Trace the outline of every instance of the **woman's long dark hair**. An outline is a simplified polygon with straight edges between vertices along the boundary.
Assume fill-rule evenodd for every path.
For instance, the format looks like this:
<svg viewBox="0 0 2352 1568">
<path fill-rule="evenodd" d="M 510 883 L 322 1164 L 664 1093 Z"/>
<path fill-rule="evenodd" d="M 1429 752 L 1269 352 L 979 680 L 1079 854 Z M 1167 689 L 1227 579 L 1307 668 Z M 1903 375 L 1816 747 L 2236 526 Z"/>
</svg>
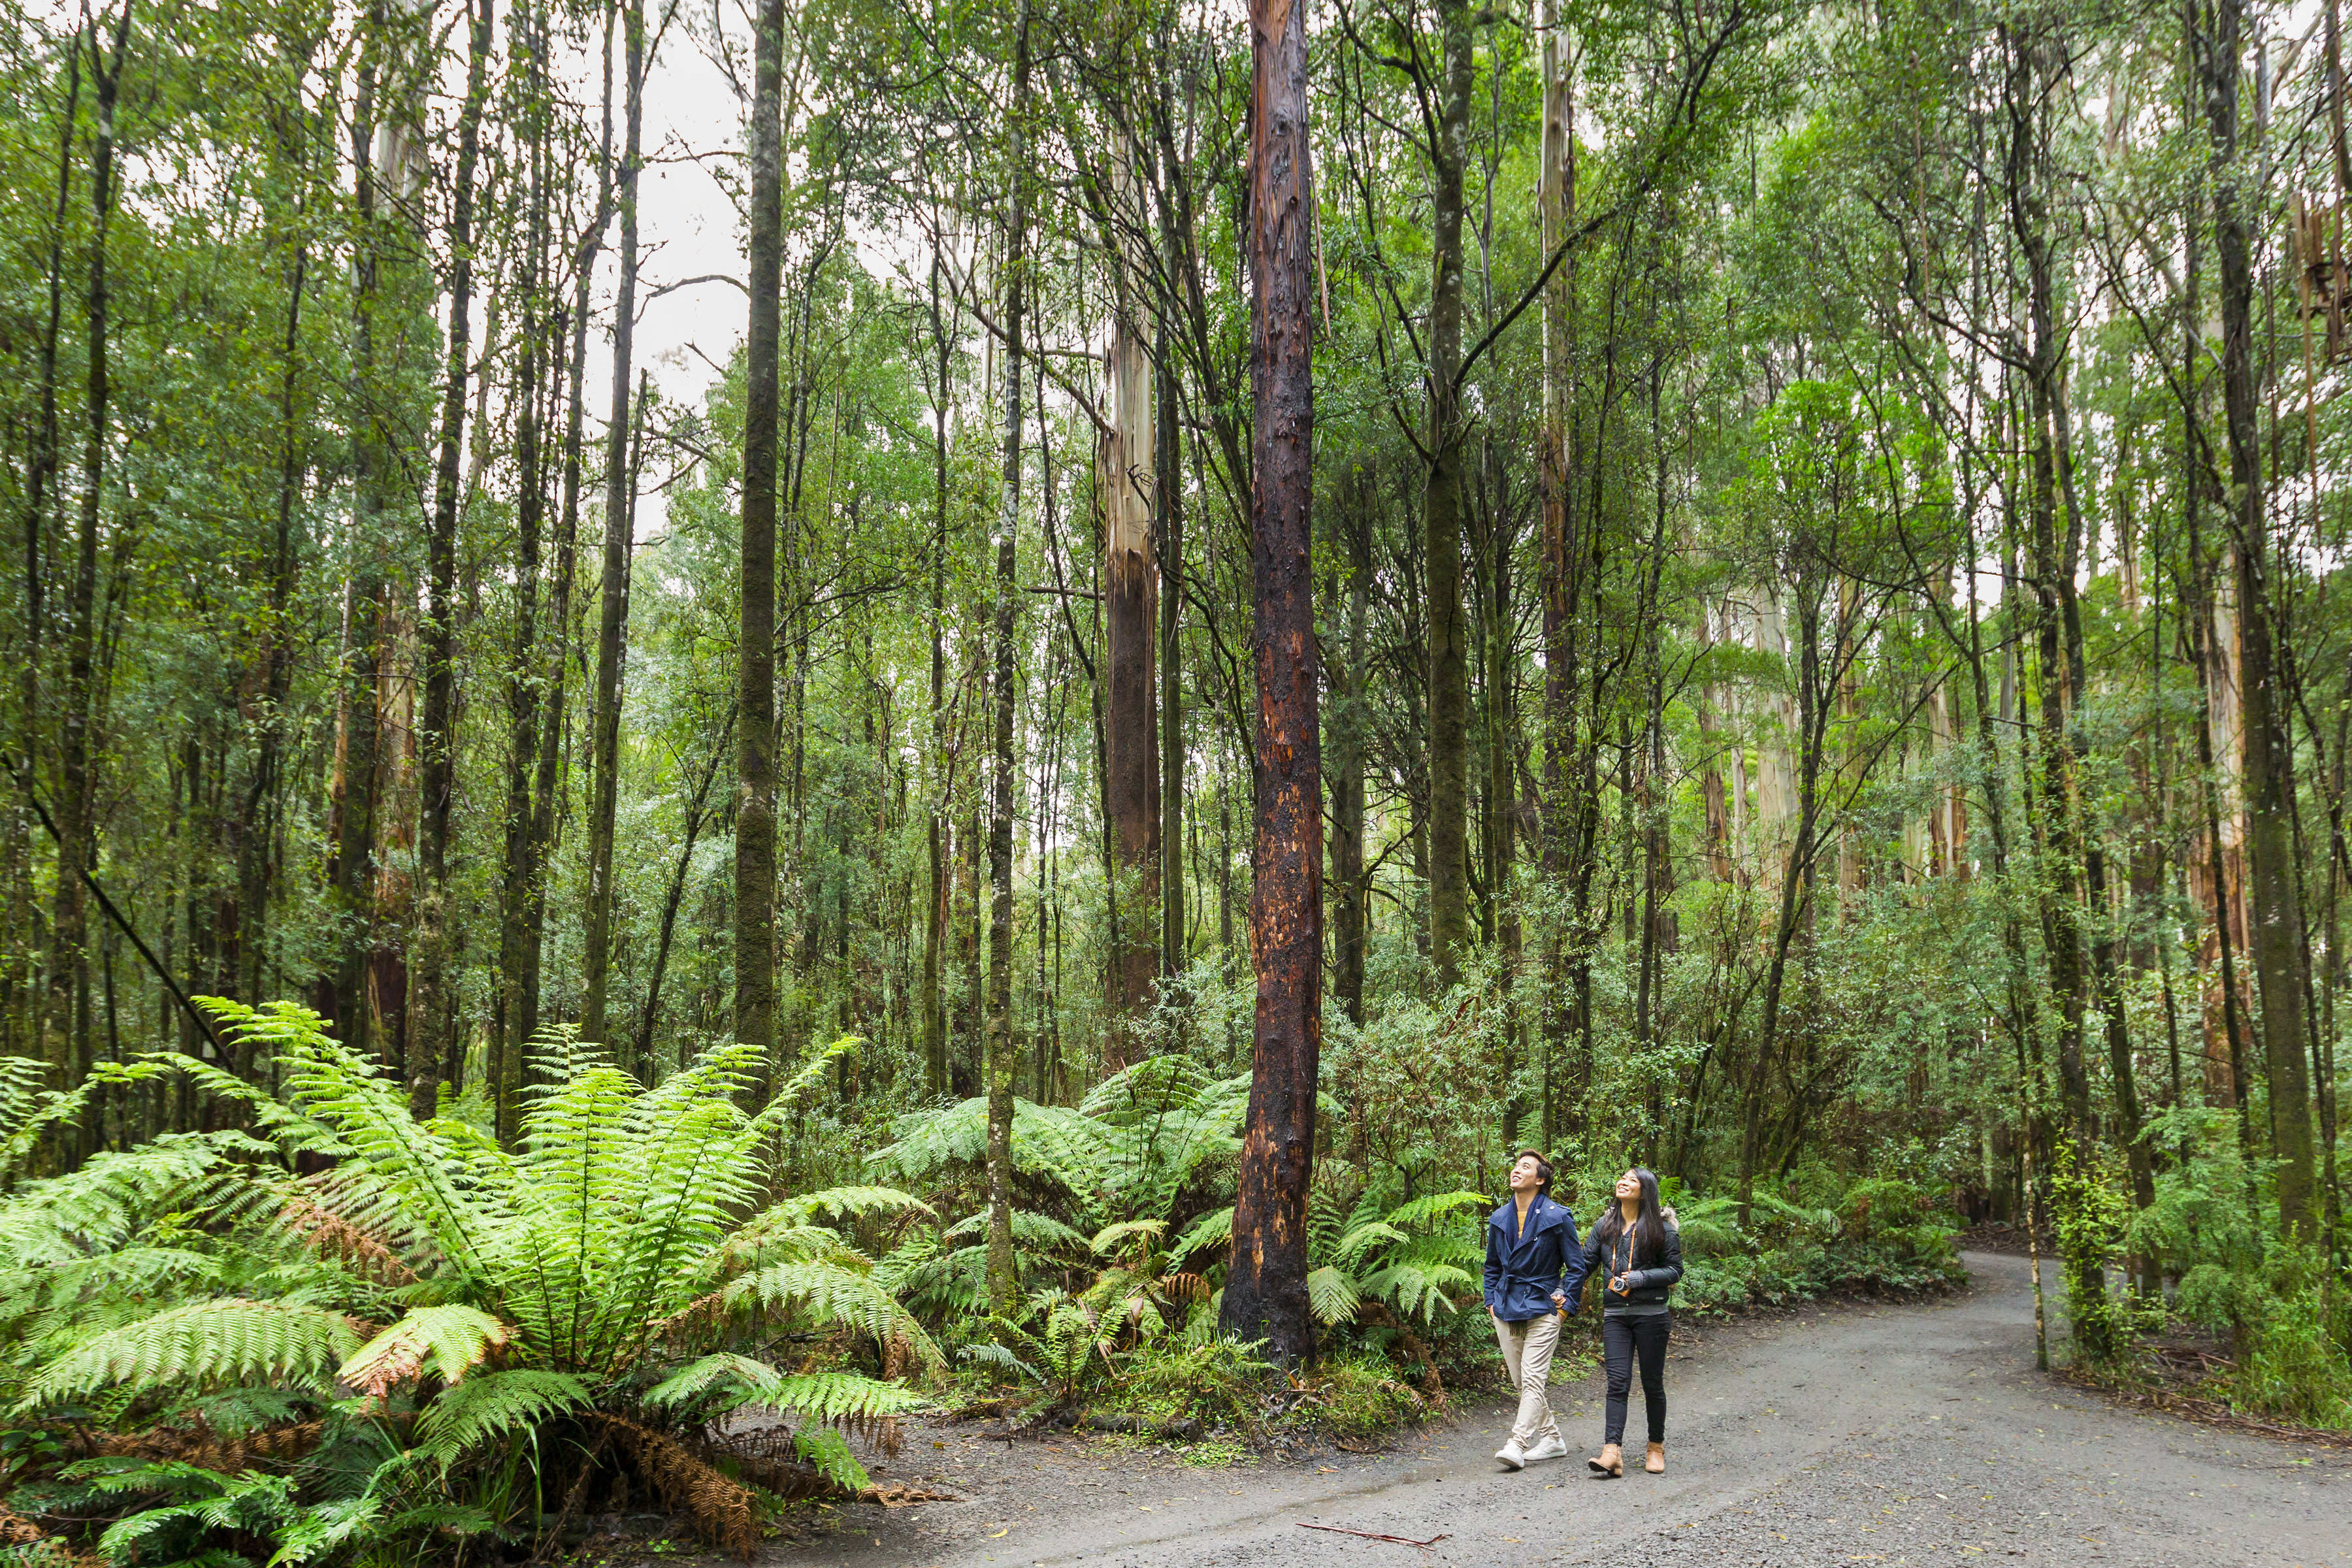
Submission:
<svg viewBox="0 0 2352 1568">
<path fill-rule="evenodd" d="M 1665 1229 L 1656 1174 L 1646 1167 L 1636 1167 L 1633 1172 L 1639 1187 L 1639 1212 L 1633 1226 L 1633 1259 L 1635 1268 L 1664 1256 Z M 1624 1230 L 1622 1207 L 1612 1190 L 1605 1212 L 1594 1226 L 1593 1236 L 1604 1243 L 1612 1243 Z"/>
</svg>

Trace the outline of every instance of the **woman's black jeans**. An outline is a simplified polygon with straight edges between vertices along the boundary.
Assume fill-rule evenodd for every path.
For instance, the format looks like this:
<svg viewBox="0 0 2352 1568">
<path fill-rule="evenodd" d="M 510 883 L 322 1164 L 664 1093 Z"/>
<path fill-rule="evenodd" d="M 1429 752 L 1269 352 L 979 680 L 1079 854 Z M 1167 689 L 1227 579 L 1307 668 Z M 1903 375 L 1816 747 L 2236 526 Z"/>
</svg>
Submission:
<svg viewBox="0 0 2352 1568">
<path fill-rule="evenodd" d="M 1666 1405 L 1664 1370 L 1670 1329 L 1670 1313 L 1641 1315 L 1605 1315 L 1602 1323 L 1602 1342 L 1606 1373 L 1605 1443 L 1622 1445 L 1634 1360 L 1638 1356 L 1645 1402 L 1649 1443 L 1664 1443 Z"/>
</svg>

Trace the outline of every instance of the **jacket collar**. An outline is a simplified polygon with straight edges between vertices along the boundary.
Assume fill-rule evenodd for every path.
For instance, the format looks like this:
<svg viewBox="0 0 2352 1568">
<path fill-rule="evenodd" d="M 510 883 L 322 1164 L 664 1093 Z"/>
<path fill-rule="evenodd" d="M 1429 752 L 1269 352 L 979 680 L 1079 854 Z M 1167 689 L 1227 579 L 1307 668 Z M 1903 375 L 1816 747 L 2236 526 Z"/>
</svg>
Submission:
<svg viewBox="0 0 2352 1568">
<path fill-rule="evenodd" d="M 1555 1199 L 1539 1193 L 1530 1204 L 1526 1226 L 1522 1228 L 1515 1224 L 1516 1201 L 1508 1196 L 1490 1216 L 1489 1226 L 1502 1227 L 1507 1237 L 1517 1230 L 1522 1234 L 1530 1234 L 1559 1214 L 1565 1212 Z"/>
</svg>

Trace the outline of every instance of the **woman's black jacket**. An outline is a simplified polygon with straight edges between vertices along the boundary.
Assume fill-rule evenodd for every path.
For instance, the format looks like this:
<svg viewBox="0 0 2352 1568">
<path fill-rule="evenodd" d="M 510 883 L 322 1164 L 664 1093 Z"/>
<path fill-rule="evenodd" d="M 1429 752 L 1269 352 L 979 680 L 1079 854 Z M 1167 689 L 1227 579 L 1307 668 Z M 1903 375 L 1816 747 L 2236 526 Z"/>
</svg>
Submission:
<svg viewBox="0 0 2352 1568">
<path fill-rule="evenodd" d="M 1684 1271 L 1679 1231 L 1671 1219 L 1664 1223 L 1663 1247 L 1656 1255 L 1635 1256 L 1633 1227 L 1620 1226 L 1609 1236 L 1606 1215 L 1594 1225 L 1579 1256 L 1571 1260 L 1563 1288 L 1573 1307 L 1587 1277 L 1597 1279 L 1603 1308 L 1664 1305 Z M 1622 1296 L 1609 1292 L 1608 1282 L 1621 1274 L 1626 1276 L 1630 1289 Z"/>
</svg>

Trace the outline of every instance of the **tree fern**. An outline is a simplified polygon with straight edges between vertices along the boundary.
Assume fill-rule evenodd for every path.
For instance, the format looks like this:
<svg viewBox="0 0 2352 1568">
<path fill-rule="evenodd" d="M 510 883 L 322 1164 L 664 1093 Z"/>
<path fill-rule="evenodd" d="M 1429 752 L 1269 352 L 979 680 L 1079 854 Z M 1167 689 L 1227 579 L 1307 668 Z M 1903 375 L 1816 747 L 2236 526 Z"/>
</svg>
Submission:
<svg viewBox="0 0 2352 1568">
<path fill-rule="evenodd" d="M 105 1332 L 67 1355 L 36 1377 L 19 1408 L 27 1410 L 108 1387 L 197 1387 L 232 1382 L 271 1381 L 325 1392 L 333 1368 L 358 1349 L 362 1335 L 341 1313 L 295 1304 L 229 1299 L 184 1305 Z"/>
<path fill-rule="evenodd" d="M 479 1445 L 522 1428 L 531 1427 L 589 1405 L 593 1393 L 586 1380 L 573 1374 L 525 1367 L 481 1373 L 439 1394 L 426 1407 L 415 1428 L 415 1453 L 445 1470 Z"/>
</svg>

